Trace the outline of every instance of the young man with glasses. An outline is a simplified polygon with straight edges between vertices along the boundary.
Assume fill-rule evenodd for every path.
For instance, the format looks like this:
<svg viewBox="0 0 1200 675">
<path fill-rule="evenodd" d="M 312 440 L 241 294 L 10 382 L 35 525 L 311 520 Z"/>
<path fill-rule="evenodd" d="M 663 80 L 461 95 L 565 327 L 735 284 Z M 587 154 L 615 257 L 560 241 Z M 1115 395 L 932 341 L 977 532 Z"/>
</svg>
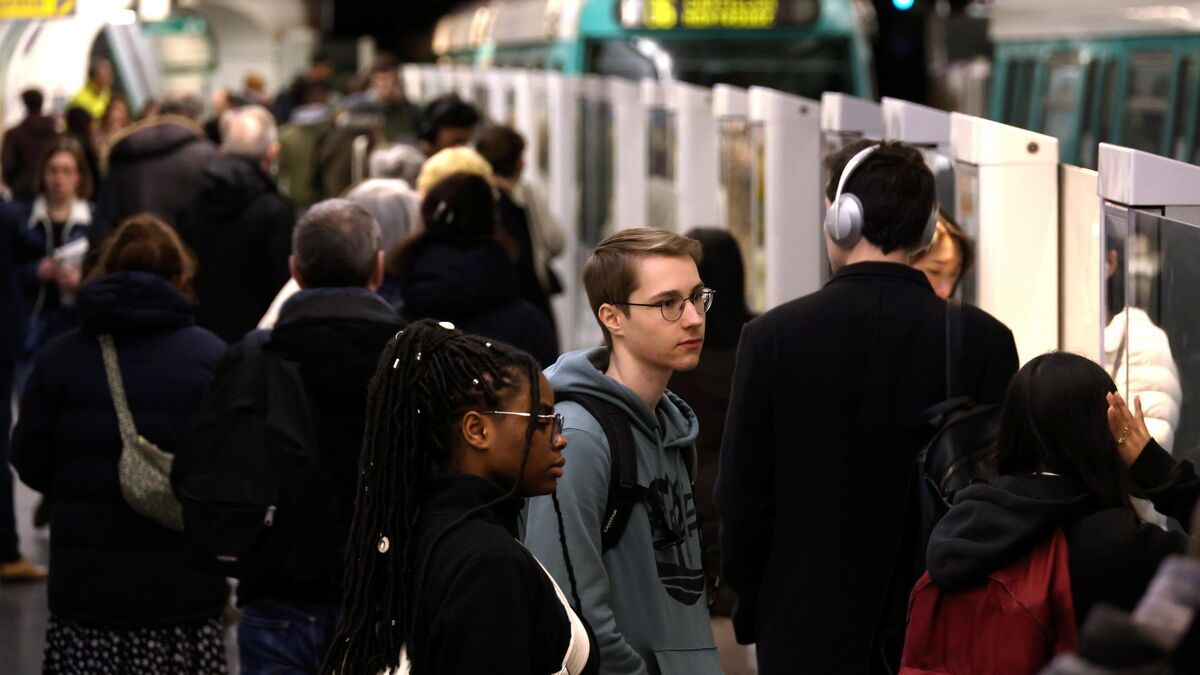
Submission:
<svg viewBox="0 0 1200 675">
<path fill-rule="evenodd" d="M 595 633 L 603 674 L 717 675 L 720 671 L 710 625 L 698 525 L 691 487 L 698 422 L 688 405 L 665 389 L 673 372 L 697 367 L 703 342 L 706 315 L 715 294 L 702 283 L 697 268 L 701 248 L 697 241 L 663 230 L 629 229 L 601 241 L 585 265 L 583 279 L 590 305 L 604 334 L 605 347 L 568 353 L 546 372 L 560 402 L 570 455 L 555 495 L 531 499 L 524 542 L 565 589 L 574 577 L 583 615 Z M 560 529 L 568 546 L 560 546 Z"/>
</svg>

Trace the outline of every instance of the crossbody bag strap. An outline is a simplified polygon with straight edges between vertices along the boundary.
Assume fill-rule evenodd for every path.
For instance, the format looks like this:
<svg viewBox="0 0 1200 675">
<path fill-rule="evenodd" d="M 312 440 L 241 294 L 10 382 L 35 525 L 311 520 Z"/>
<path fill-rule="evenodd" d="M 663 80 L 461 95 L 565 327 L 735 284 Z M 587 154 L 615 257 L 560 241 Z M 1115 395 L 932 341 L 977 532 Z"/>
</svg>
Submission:
<svg viewBox="0 0 1200 675">
<path fill-rule="evenodd" d="M 138 438 L 138 433 L 126 398 L 114 341 L 112 335 L 99 335 L 98 339 L 100 344 L 108 386 L 117 415 L 119 428 L 122 439 L 125 443 L 131 443 Z"/>
</svg>

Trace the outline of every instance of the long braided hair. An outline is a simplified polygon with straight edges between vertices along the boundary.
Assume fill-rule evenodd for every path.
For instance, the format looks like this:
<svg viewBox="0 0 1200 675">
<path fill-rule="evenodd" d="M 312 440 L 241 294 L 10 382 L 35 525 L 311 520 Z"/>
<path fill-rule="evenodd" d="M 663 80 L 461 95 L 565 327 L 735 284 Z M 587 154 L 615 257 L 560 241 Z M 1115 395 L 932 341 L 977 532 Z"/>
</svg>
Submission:
<svg viewBox="0 0 1200 675">
<path fill-rule="evenodd" d="M 430 549 L 446 534 L 475 513 L 517 496 L 538 422 L 539 368 L 532 356 L 502 343 L 469 335 L 426 319 L 399 332 L 385 347 L 368 390 L 366 425 L 360 463 L 360 479 L 346 553 L 345 595 L 338 631 L 325 661 L 324 672 L 336 674 L 376 673 L 399 666 L 401 648 L 410 641 L 420 599 L 423 571 L 416 568 L 415 537 L 423 488 L 430 476 L 443 473 L 454 455 L 460 418 L 470 410 L 495 410 L 509 391 L 527 382 L 531 392 L 531 407 L 519 477 L 506 495 L 460 516 L 434 537 Z M 409 659 L 415 658 L 410 644 Z"/>
</svg>

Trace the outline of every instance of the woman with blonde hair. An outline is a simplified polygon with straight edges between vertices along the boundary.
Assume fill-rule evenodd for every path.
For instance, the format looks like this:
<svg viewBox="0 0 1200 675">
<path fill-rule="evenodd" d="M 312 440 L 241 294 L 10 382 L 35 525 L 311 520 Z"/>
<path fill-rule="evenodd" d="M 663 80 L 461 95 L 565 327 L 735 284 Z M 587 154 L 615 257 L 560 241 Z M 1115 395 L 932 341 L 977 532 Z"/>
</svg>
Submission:
<svg viewBox="0 0 1200 675">
<path fill-rule="evenodd" d="M 100 340 L 110 337 L 115 347 L 115 366 L 137 433 L 170 454 L 176 452 L 226 346 L 213 333 L 195 326 L 189 289 L 196 267 L 175 231 L 153 215 L 141 214 L 125 221 L 106 244 L 93 271 L 77 296 L 81 325 L 38 352 L 27 385 L 13 439 L 12 463 L 24 483 L 51 496 L 49 610 L 43 672 L 99 675 L 133 673 L 224 673 L 226 669 L 220 618 L 225 599 L 225 580 L 198 567 L 181 533 L 165 528 L 134 510 L 123 498 L 118 464 L 123 446 Z"/>
</svg>

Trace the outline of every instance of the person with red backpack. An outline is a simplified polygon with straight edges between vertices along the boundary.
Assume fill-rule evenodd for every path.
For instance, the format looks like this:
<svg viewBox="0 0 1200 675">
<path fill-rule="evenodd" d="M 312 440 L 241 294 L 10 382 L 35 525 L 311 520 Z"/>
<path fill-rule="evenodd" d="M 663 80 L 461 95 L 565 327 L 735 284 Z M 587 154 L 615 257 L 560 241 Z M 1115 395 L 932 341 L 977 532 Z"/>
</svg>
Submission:
<svg viewBox="0 0 1200 675">
<path fill-rule="evenodd" d="M 1018 675 L 1039 672 L 1055 655 L 1076 649 L 1080 626 L 1094 605 L 1103 604 L 1130 611 L 1142 596 L 1164 557 L 1184 551 L 1187 537 L 1141 521 L 1131 505 L 1130 496 L 1148 497 L 1158 511 L 1186 525 L 1200 495 L 1200 480 L 1190 462 L 1177 462 L 1149 436 L 1138 398 L 1132 413 L 1105 371 L 1090 360 L 1074 354 L 1054 353 L 1035 358 L 1016 375 L 1005 400 L 996 448 L 1000 477 L 992 483 L 974 485 L 959 492 L 953 506 L 933 530 L 927 551 L 928 571 L 912 590 L 901 674 L 957 673 Z"/>
</svg>

